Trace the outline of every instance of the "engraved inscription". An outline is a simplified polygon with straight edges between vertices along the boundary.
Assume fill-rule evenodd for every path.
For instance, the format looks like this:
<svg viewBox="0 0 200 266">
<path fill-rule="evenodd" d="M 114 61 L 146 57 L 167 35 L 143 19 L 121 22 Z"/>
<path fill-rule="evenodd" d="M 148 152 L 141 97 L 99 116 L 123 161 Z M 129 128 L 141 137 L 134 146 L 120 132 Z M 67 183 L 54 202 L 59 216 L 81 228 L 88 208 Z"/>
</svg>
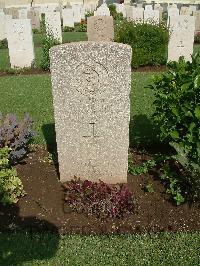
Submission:
<svg viewBox="0 0 200 266">
<path fill-rule="evenodd" d="M 89 122 L 90 130 L 90 134 L 88 135 L 83 136 L 83 137 L 87 138 L 90 137 L 97 138 L 100 136 L 96 135 L 95 130 L 95 124 L 96 123 L 92 122 L 90 124 Z"/>
<path fill-rule="evenodd" d="M 72 86 L 80 93 L 85 96 L 89 97 L 90 99 L 94 98 L 96 94 L 100 93 L 103 88 L 103 86 L 105 78 L 108 74 L 108 72 L 106 68 L 100 63 L 94 62 L 90 62 L 92 63 L 78 65 L 75 71 L 74 79 L 72 81 Z"/>
</svg>

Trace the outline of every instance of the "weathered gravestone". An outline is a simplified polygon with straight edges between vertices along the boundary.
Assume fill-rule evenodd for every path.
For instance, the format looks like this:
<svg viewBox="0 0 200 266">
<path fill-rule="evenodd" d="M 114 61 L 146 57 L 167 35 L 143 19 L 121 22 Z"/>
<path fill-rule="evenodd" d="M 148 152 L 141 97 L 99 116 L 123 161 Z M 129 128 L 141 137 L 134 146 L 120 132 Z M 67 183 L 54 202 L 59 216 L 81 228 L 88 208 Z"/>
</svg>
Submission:
<svg viewBox="0 0 200 266">
<path fill-rule="evenodd" d="M 81 21 L 81 5 L 79 4 L 73 4 L 72 6 L 74 21 L 76 23 L 80 23 Z"/>
<path fill-rule="evenodd" d="M 20 9 L 18 10 L 19 18 L 20 19 L 27 19 L 27 17 L 28 9 Z"/>
<path fill-rule="evenodd" d="M 192 15 L 192 11 L 189 7 L 183 6 L 182 6 L 180 10 L 180 15 L 189 15 L 187 16 Z"/>
<path fill-rule="evenodd" d="M 122 13 L 124 18 L 126 17 L 126 9 L 124 4 L 114 4 L 116 5 L 116 9 L 117 13 Z"/>
<path fill-rule="evenodd" d="M 153 10 L 153 9 L 152 5 L 145 5 L 145 10 Z"/>
<path fill-rule="evenodd" d="M 96 11 L 94 11 L 94 16 L 110 16 L 110 12 L 108 7 L 107 4 L 103 3 L 105 4 L 102 4 L 99 8 L 98 7 Z"/>
<path fill-rule="evenodd" d="M 93 17 L 88 17 L 87 22 L 87 31 L 88 41 L 113 41 L 114 39 L 114 30 L 113 17 L 111 16 L 91 16 Z"/>
<path fill-rule="evenodd" d="M 54 106 L 55 124 L 58 153 L 60 177 L 61 181 L 71 180 L 74 176 L 95 181 L 103 180 L 108 183 L 127 182 L 129 135 L 130 103 L 129 96 L 131 85 L 131 47 L 127 45 L 110 42 L 80 42 L 62 45 L 51 48 L 50 53 Z"/>
<path fill-rule="evenodd" d="M 0 41 L 6 38 L 6 27 L 5 29 L 6 23 L 6 15 L 2 12 L 0 12 Z"/>
<path fill-rule="evenodd" d="M 127 11 L 127 20 L 130 21 L 135 21 L 136 23 L 143 22 L 144 13 L 144 9 L 143 8 L 133 7 L 131 5 Z"/>
<path fill-rule="evenodd" d="M 144 22 L 147 23 L 153 22 L 157 24 L 159 23 L 160 18 L 159 11 L 157 10 L 144 10 Z"/>
<path fill-rule="evenodd" d="M 73 12 L 72 8 L 67 8 L 62 10 L 63 24 L 64 28 L 65 26 L 70 27 L 74 27 L 74 21 Z"/>
<path fill-rule="evenodd" d="M 34 49 L 32 32 L 31 25 L 31 21 L 28 19 L 22 19 L 24 20 L 16 19 L 10 19 L 6 26 L 9 54 L 11 66 L 12 68 L 17 67 L 22 68 L 27 67 L 31 67 L 34 62 Z"/>
<path fill-rule="evenodd" d="M 29 12 L 28 10 L 27 17 L 27 18 L 31 20 L 32 29 L 40 29 L 40 16 L 39 11 L 34 10 L 30 10 Z"/>
<path fill-rule="evenodd" d="M 179 9 L 177 8 L 169 8 L 168 11 L 168 18 L 172 16 L 179 16 Z"/>
<path fill-rule="evenodd" d="M 194 12 L 195 22 L 195 33 L 196 33 L 200 32 L 200 11 L 199 10 Z"/>
<path fill-rule="evenodd" d="M 181 15 L 183 16 L 174 16 L 170 17 L 170 33 L 171 31 L 170 38 L 168 48 L 168 61 L 178 61 L 178 60 L 180 56 L 184 56 L 186 60 L 191 61 L 191 56 L 193 52 L 194 35 L 195 27 L 195 20 L 193 16 L 187 16 Z"/>
<path fill-rule="evenodd" d="M 61 23 L 60 12 L 52 12 L 50 11 L 45 13 L 45 19 L 46 31 L 47 35 L 50 35 L 54 37 L 58 42 L 62 43 L 62 36 Z"/>
</svg>

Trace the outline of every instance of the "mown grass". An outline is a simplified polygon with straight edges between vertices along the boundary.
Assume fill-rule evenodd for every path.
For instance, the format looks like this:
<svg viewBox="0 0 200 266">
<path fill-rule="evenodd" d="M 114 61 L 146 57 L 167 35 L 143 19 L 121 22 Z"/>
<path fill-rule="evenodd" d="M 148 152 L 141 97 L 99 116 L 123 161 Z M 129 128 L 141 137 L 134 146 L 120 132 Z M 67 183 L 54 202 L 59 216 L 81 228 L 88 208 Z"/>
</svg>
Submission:
<svg viewBox="0 0 200 266">
<path fill-rule="evenodd" d="M 20 117 L 27 111 L 34 120 L 35 129 L 38 133 L 36 140 L 37 143 L 45 144 L 45 140 L 51 145 L 53 145 L 55 136 L 53 124 L 54 122 L 50 75 L 36 75 L 32 76 L 9 76 L 0 78 L 0 112 L 5 114 L 11 112 Z M 132 73 L 132 80 L 131 103 L 130 142 L 131 146 L 139 145 L 145 145 L 149 143 L 154 143 L 156 140 L 155 133 L 151 121 L 151 115 L 154 111 L 153 102 L 154 101 L 153 92 L 147 87 L 150 83 L 153 75 L 152 73 Z"/>
<path fill-rule="evenodd" d="M 10 265 L 67 265 L 73 266 L 86 265 L 97 266 L 114 265 L 124 266 L 127 265 L 175 265 L 191 265 L 196 266 L 200 265 L 200 235 L 197 233 L 186 233 L 168 234 L 168 233 L 153 235 L 148 235 L 90 236 L 59 236 L 55 234 L 33 234 L 20 232 L 11 234 L 5 233 L 0 235 L 0 264 L 5 266 Z"/>
</svg>

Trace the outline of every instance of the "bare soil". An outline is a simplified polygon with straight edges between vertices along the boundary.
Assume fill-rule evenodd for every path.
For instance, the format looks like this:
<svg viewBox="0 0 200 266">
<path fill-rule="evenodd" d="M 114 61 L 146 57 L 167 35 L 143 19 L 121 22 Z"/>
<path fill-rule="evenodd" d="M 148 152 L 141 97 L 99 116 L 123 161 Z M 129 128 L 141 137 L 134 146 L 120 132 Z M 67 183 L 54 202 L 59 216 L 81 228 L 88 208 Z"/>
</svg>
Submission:
<svg viewBox="0 0 200 266">
<path fill-rule="evenodd" d="M 34 152 L 30 153 L 26 159 L 20 164 L 16 166 L 18 173 L 22 180 L 25 190 L 27 194 L 15 205 L 11 206 L 6 206 L 0 205 L 0 231 L 9 230 L 19 230 L 24 229 L 34 231 L 45 231 L 49 230 L 61 233 L 98 234 L 121 233 L 136 233 L 170 231 L 174 232 L 181 231 L 200 231 L 200 207 L 198 203 L 190 205 L 186 203 L 177 207 L 170 200 L 161 182 L 151 174 L 139 176 L 128 175 L 128 185 L 135 197 L 135 210 L 134 214 L 118 219 L 101 220 L 94 216 L 87 216 L 84 214 L 66 211 L 64 199 L 64 194 L 62 185 L 59 181 L 57 168 L 47 160 L 48 153 L 41 146 Z M 138 164 L 149 158 L 148 155 L 142 155 L 134 150 L 134 161 Z M 145 192 L 144 188 L 148 183 L 152 183 L 155 192 Z"/>
</svg>

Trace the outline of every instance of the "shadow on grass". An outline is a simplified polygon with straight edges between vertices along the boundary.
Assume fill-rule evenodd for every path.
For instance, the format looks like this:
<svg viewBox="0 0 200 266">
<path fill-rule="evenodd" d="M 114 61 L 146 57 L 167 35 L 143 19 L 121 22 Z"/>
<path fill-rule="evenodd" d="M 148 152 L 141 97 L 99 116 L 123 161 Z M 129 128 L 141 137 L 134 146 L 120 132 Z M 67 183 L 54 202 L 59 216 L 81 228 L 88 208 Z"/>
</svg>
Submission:
<svg viewBox="0 0 200 266">
<path fill-rule="evenodd" d="M 149 118 L 145 115 L 136 115 L 131 118 L 129 128 L 129 143 L 130 148 L 135 148 L 135 147 L 139 148 L 152 149 L 160 147 L 161 145 L 157 136 L 158 132 L 158 129 Z"/>
<path fill-rule="evenodd" d="M 57 227 L 53 224 L 45 220 L 34 217 L 20 217 L 19 207 L 17 205 L 7 206 L 0 205 L 0 214 L 2 215 L 0 219 L 0 265 L 22 265 L 26 262 L 30 262 L 36 260 L 50 259 L 50 258 L 54 257 L 58 249 L 60 236 L 59 235 Z"/>
<path fill-rule="evenodd" d="M 58 175 L 59 177 L 59 167 L 58 160 L 57 147 L 56 138 L 55 123 L 51 123 L 49 124 L 45 124 L 42 126 L 42 130 L 46 143 L 46 147 L 47 145 L 48 152 L 52 154 L 52 158 Z"/>
</svg>

